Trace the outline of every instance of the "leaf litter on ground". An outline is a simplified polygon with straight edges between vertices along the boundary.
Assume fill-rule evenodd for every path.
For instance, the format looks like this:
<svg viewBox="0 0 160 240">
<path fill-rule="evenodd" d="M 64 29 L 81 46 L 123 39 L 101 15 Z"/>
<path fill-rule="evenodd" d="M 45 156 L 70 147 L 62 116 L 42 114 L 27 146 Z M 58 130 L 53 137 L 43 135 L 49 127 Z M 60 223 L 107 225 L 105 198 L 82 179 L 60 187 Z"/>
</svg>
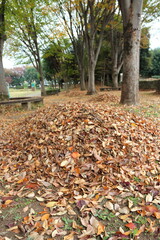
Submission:
<svg viewBox="0 0 160 240">
<path fill-rule="evenodd" d="M 159 191 L 159 173 L 160 133 L 159 124 L 155 125 L 151 121 L 122 110 L 122 108 L 106 106 L 96 103 L 70 103 L 54 104 L 50 107 L 39 109 L 33 114 L 1 131 L 0 150 L 0 175 L 1 181 L 5 187 L 0 193 L 1 199 L 1 210 L 12 207 L 15 197 L 33 199 L 39 203 L 43 210 L 36 213 L 33 208 L 25 210 L 26 215 L 21 222 L 16 222 L 6 231 L 12 231 L 15 235 L 15 239 L 25 239 L 29 238 L 36 239 L 98 239 L 136 239 L 145 232 L 158 236 L 159 230 L 158 222 L 160 218 L 159 204 L 160 200 Z M 121 220 L 124 224 L 112 234 L 107 231 L 108 220 L 113 218 Z M 136 225 L 135 215 L 147 218 L 147 224 Z M 5 240 L 7 236 L 1 238 Z"/>
</svg>

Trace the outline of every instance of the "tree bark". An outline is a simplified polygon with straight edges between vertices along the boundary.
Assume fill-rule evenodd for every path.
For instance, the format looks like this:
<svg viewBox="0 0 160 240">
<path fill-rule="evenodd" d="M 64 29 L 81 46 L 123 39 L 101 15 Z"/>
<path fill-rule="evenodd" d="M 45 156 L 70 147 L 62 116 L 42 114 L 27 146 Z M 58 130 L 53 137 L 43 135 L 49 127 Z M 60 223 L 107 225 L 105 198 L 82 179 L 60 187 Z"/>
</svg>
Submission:
<svg viewBox="0 0 160 240">
<path fill-rule="evenodd" d="M 46 94 L 44 82 L 43 72 L 41 62 L 39 62 L 39 68 L 38 73 L 39 71 L 39 76 L 41 87 L 41 96 L 45 96 Z"/>
<path fill-rule="evenodd" d="M 91 60 L 88 65 L 88 88 L 87 95 L 92 95 L 96 93 L 95 84 L 95 65 Z"/>
<path fill-rule="evenodd" d="M 0 5 L 0 30 L 1 28 L 0 33 L 0 100 L 8 99 L 9 98 L 9 94 L 7 84 L 5 80 L 4 70 L 3 65 L 3 51 L 4 43 L 6 39 L 5 30 L 5 6 L 6 2 L 7 1 L 3 0 L 2 1 Z"/>
<path fill-rule="evenodd" d="M 86 89 L 85 76 L 85 68 L 84 67 L 80 67 L 80 87 L 81 91 L 85 91 Z"/>
<path fill-rule="evenodd" d="M 119 4 L 121 9 L 123 21 L 124 44 L 123 66 L 123 80 L 122 84 L 121 101 L 119 101 L 123 104 L 132 105 L 137 105 L 139 102 L 139 51 L 140 45 L 141 23 L 141 19 L 143 0 L 119 0 Z"/>
<path fill-rule="evenodd" d="M 118 88 L 118 73 L 117 69 L 113 69 L 115 70 L 112 70 L 112 80 L 113 86 L 114 88 Z"/>
</svg>

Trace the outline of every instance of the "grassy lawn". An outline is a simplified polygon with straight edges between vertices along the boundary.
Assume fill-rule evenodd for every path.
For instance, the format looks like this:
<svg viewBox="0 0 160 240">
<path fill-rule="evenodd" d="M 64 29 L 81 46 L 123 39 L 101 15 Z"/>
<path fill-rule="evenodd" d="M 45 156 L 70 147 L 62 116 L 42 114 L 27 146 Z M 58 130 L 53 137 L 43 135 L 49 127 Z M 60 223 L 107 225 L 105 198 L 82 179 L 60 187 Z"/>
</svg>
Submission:
<svg viewBox="0 0 160 240">
<path fill-rule="evenodd" d="M 40 90 L 38 89 L 34 91 L 33 91 L 30 89 L 11 89 L 9 90 L 10 94 L 10 97 L 21 97 L 36 96 L 40 96 Z"/>
</svg>

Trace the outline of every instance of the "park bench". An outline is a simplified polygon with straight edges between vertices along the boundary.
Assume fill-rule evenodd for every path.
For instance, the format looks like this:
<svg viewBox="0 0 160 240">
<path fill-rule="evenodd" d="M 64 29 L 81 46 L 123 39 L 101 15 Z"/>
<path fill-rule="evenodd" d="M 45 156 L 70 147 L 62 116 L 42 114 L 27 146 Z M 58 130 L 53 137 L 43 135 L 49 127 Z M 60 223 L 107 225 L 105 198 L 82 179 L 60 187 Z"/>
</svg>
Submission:
<svg viewBox="0 0 160 240">
<path fill-rule="evenodd" d="M 0 102 L 0 106 L 3 105 L 5 106 L 10 105 L 20 105 L 24 108 L 30 110 L 33 103 L 34 104 L 43 104 L 43 97 L 26 97 L 22 98 L 10 98 L 9 100 L 1 101 Z"/>
<path fill-rule="evenodd" d="M 102 87 L 101 86 L 100 91 L 108 91 L 117 90 L 121 90 L 121 87 L 116 88 L 114 87 Z"/>
</svg>

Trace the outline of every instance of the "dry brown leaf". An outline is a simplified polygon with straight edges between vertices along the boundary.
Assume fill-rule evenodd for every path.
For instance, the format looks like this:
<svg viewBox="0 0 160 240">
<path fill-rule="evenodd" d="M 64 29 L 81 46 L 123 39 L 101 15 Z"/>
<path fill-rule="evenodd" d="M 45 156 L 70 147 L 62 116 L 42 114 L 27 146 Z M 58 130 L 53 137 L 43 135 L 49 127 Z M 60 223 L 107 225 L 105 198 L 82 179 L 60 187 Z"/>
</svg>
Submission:
<svg viewBox="0 0 160 240">
<path fill-rule="evenodd" d="M 46 207 L 52 208 L 51 207 L 57 206 L 57 202 L 53 201 L 52 202 L 48 202 L 46 205 Z"/>
<path fill-rule="evenodd" d="M 114 206 L 112 202 L 108 201 L 107 201 L 104 206 L 110 210 L 114 210 Z"/>
<path fill-rule="evenodd" d="M 76 233 L 72 232 L 70 234 L 64 237 L 64 240 L 74 240 L 74 236 L 75 234 Z"/>
</svg>

